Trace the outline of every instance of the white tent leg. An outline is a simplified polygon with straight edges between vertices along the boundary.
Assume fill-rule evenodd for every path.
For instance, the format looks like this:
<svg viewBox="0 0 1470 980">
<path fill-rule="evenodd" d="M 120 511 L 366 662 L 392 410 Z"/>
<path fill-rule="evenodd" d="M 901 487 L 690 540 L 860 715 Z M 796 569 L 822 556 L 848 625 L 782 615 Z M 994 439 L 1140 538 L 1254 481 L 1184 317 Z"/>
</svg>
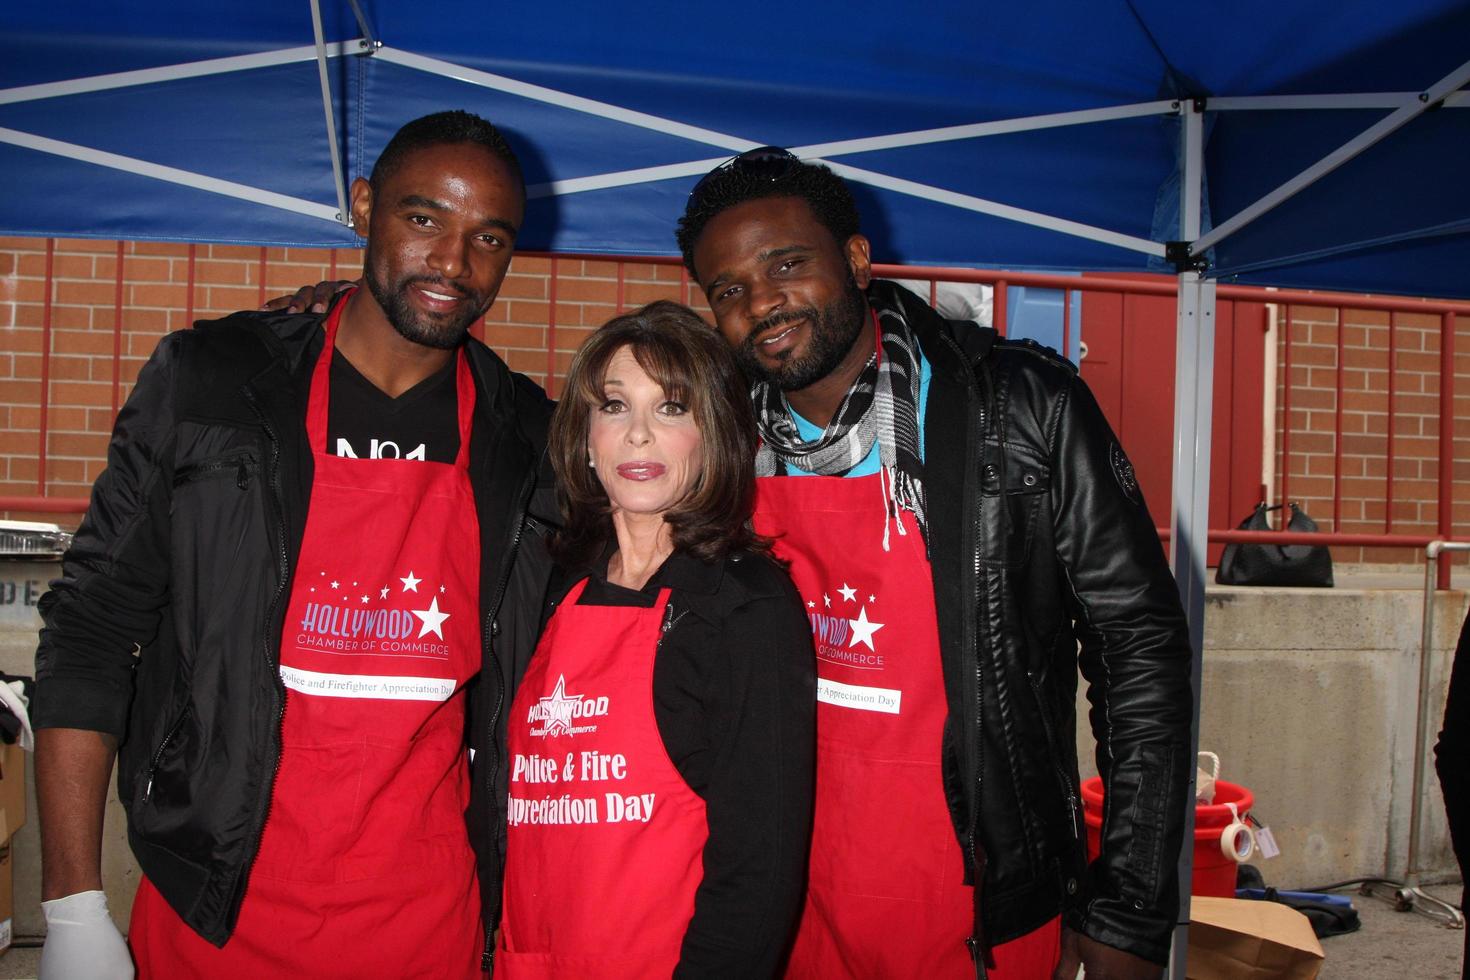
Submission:
<svg viewBox="0 0 1470 980">
<path fill-rule="evenodd" d="M 1199 734 L 1211 450 L 1215 336 L 1216 287 L 1212 280 L 1204 280 L 1198 271 L 1180 271 L 1177 292 L 1173 496 L 1171 512 L 1171 563 L 1187 619 L 1192 655 L 1193 713 L 1191 723 L 1188 798 L 1178 872 L 1180 902 L 1169 972 L 1170 980 L 1185 980 L 1193 862 L 1195 763 Z M 1203 106 L 1184 102 L 1181 114 L 1181 240 L 1194 242 L 1201 233 L 1203 174 Z"/>
<path fill-rule="evenodd" d="M 1173 470 L 1174 496 L 1171 523 L 1171 562 L 1188 623 L 1192 654 L 1193 715 L 1191 731 L 1189 798 L 1194 799 L 1194 752 L 1198 751 L 1201 685 L 1213 398 L 1216 284 L 1191 271 L 1178 276 L 1175 431 Z M 1188 805 L 1179 864 L 1180 913 L 1175 932 L 1170 975 L 1173 980 L 1184 980 L 1193 860 L 1194 808 Z"/>
</svg>

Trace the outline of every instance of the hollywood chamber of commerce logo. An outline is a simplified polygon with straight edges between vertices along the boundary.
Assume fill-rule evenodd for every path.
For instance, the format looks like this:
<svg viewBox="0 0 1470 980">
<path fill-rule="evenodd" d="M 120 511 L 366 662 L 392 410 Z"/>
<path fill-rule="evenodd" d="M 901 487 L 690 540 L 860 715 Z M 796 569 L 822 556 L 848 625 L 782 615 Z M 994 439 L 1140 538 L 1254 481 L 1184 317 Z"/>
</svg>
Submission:
<svg viewBox="0 0 1470 980">
<path fill-rule="evenodd" d="M 447 590 L 440 584 L 436 591 L 409 569 L 408 574 L 382 585 L 373 585 L 345 576 L 330 576 L 326 570 L 319 570 L 316 582 L 307 586 L 308 598 L 301 614 L 296 641 L 298 646 L 328 653 L 360 655 L 384 655 L 447 658 L 450 651 L 444 635 L 444 624 L 452 616 L 438 605 Z M 422 601 L 427 592 L 430 601 Z"/>
<path fill-rule="evenodd" d="M 605 716 L 609 713 L 609 700 L 607 696 L 589 697 L 579 694 L 567 695 L 565 675 L 560 675 L 550 695 L 538 699 L 528 710 L 527 722 L 533 726 L 528 734 L 537 737 L 571 736 L 597 731 L 597 725 L 575 723 L 590 718 Z"/>
<path fill-rule="evenodd" d="M 841 587 L 823 593 L 820 606 L 814 598 L 806 602 L 818 658 L 860 669 L 883 669 L 886 657 L 875 648 L 874 635 L 886 625 L 870 618 L 869 610 L 875 608 L 878 600 L 876 595 L 868 593 L 864 602 L 861 592 L 844 581 Z"/>
</svg>

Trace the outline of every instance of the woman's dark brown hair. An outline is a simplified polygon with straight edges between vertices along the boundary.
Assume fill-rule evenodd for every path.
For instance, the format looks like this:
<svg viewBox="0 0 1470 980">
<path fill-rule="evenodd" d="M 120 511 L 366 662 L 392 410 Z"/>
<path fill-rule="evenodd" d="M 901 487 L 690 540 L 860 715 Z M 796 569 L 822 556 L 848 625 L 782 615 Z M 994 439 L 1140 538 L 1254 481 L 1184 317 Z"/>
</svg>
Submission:
<svg viewBox="0 0 1470 980">
<path fill-rule="evenodd" d="M 688 407 L 701 436 L 702 472 L 690 492 L 663 515 L 672 531 L 674 548 L 709 562 L 743 549 L 764 551 L 769 543 L 752 532 L 749 522 L 754 500 L 754 458 L 757 436 L 746 383 L 728 347 L 692 309 L 672 301 L 659 301 L 609 321 L 588 339 L 573 360 L 563 397 L 553 414 L 547 446 L 557 477 L 557 490 L 564 526 L 551 543 L 557 560 L 572 567 L 596 560 L 614 535 L 609 499 L 588 461 L 588 437 L 591 413 L 605 402 L 604 384 L 609 363 L 620 350 L 628 347 L 642 369 L 663 389 L 665 396 Z"/>
</svg>

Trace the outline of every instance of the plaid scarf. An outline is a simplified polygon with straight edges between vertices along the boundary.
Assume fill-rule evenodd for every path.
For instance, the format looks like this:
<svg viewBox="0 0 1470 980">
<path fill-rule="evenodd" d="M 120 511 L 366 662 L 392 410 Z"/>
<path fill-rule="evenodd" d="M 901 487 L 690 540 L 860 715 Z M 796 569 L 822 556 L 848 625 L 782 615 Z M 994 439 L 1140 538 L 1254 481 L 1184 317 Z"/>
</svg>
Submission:
<svg viewBox="0 0 1470 980">
<path fill-rule="evenodd" d="M 922 535 L 928 540 L 918 436 L 918 402 L 920 386 L 920 358 L 916 341 L 900 309 L 875 309 L 881 354 L 870 357 L 821 436 L 809 443 L 802 440 L 783 393 L 764 380 L 753 385 L 751 395 L 762 440 L 756 459 L 756 476 L 783 475 L 789 465 L 823 476 L 843 476 L 867 457 L 876 441 L 879 447 L 880 481 L 885 500 L 884 550 L 889 550 L 889 523 L 897 524 L 900 534 L 908 534 L 898 516 L 900 508 L 914 514 Z"/>
</svg>

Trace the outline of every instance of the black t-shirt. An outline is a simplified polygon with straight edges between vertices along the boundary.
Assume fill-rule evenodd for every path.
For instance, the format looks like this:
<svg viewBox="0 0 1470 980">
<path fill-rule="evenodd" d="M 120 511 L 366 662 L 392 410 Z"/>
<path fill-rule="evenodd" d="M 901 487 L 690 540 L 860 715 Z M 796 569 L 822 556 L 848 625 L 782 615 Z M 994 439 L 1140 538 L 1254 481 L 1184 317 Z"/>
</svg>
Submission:
<svg viewBox="0 0 1470 980">
<path fill-rule="evenodd" d="M 455 358 L 450 358 L 446 366 L 395 398 L 383 392 L 364 376 L 338 351 L 334 351 L 329 376 L 330 385 L 326 452 L 333 455 L 363 459 L 404 458 L 446 463 L 454 463 L 459 447 Z"/>
</svg>

